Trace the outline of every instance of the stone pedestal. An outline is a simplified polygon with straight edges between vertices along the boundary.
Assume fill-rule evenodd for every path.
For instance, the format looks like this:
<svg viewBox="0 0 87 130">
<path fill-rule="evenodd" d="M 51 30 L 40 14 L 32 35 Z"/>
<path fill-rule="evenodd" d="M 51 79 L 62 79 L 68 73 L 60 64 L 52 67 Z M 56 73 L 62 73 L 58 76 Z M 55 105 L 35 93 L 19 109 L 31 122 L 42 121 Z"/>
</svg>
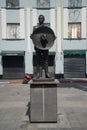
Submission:
<svg viewBox="0 0 87 130">
<path fill-rule="evenodd" d="M 30 112 L 31 110 L 30 115 L 30 121 L 33 122 L 57 122 L 57 84 L 59 83 L 58 80 L 53 80 L 55 81 L 51 81 L 47 82 L 49 81 L 42 82 L 42 81 L 40 82 L 36 81 L 38 82 L 31 81 L 30 84 L 30 103 L 31 105 Z"/>
</svg>

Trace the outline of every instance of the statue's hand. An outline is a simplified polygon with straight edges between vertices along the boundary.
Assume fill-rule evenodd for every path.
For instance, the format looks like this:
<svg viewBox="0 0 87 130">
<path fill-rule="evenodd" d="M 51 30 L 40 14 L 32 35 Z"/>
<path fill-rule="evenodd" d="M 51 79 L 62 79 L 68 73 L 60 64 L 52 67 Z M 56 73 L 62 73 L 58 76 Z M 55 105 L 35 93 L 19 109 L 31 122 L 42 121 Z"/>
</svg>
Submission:
<svg viewBox="0 0 87 130">
<path fill-rule="evenodd" d="M 30 37 L 32 40 L 33 35 L 31 33 Z"/>
</svg>

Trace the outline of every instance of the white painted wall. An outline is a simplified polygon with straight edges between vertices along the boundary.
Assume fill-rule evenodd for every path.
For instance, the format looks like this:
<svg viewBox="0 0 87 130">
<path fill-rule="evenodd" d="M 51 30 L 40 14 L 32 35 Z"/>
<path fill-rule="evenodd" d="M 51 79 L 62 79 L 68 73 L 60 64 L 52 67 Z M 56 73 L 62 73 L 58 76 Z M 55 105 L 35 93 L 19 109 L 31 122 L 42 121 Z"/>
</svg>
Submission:
<svg viewBox="0 0 87 130">
<path fill-rule="evenodd" d="M 55 72 L 57 74 L 63 74 L 64 72 L 64 70 L 63 61 L 64 63 L 63 59 L 62 46 L 62 9 L 63 8 L 59 7 L 57 9 L 57 13 L 56 11 L 57 15 L 56 14 L 57 18 L 56 21 L 57 19 L 57 28 L 56 26 L 57 31 L 56 29 L 57 35 L 57 40 L 56 51 L 56 55 L 55 59 L 56 63 Z"/>
<path fill-rule="evenodd" d="M 2 33 L 2 39 L 6 39 L 6 9 L 1 9 L 1 23 L 2 31 L 1 29 Z"/>
<path fill-rule="evenodd" d="M 20 9 L 20 38 L 24 39 L 25 37 L 25 18 L 24 9 Z"/>
</svg>

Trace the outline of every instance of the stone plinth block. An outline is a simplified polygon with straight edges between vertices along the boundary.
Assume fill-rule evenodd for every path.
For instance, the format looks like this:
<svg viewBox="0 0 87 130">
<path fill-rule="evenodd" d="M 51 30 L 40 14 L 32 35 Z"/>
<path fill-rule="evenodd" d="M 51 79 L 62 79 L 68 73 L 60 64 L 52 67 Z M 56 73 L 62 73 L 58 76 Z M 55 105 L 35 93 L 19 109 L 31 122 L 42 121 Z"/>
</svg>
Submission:
<svg viewBox="0 0 87 130">
<path fill-rule="evenodd" d="M 54 80 L 54 81 L 47 82 L 49 81 L 41 82 L 37 82 L 31 81 L 30 84 L 30 105 L 31 103 L 30 112 L 30 121 L 33 122 L 57 122 L 57 84 L 59 83 L 58 80 Z"/>
</svg>

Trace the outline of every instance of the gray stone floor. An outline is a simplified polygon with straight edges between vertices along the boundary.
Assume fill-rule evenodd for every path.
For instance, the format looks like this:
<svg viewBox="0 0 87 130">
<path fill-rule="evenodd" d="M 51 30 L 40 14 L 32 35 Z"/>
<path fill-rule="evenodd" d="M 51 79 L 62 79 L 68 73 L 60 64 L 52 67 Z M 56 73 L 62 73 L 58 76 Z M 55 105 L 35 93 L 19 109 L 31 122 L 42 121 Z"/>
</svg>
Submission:
<svg viewBox="0 0 87 130">
<path fill-rule="evenodd" d="M 57 93 L 58 101 L 57 99 L 58 105 L 57 103 L 58 109 L 57 115 L 58 117 L 58 122 L 56 123 L 31 123 L 30 124 L 28 115 L 29 113 L 30 92 L 30 87 L 27 83 L 27 85 L 19 84 L 12 84 L 0 83 L 0 130 L 87 130 L 87 83 L 63 83 L 59 84 L 57 89 Z"/>
</svg>

